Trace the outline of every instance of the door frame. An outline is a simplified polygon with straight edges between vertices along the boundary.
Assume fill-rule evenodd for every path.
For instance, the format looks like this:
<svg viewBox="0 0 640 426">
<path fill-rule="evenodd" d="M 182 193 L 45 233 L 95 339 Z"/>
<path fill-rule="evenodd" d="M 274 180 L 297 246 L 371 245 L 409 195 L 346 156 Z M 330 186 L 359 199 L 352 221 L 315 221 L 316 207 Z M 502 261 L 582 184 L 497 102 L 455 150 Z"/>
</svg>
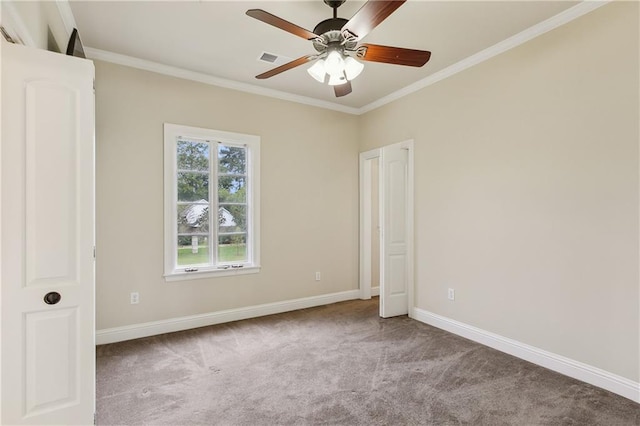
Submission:
<svg viewBox="0 0 640 426">
<path fill-rule="evenodd" d="M 379 215 L 381 228 L 384 222 L 384 202 L 389 199 L 384 192 L 384 178 L 385 174 L 383 157 L 384 153 L 384 148 L 398 145 L 403 149 L 407 150 L 407 186 L 406 209 L 407 215 L 406 219 L 407 227 L 407 274 L 408 300 L 408 316 L 414 318 L 414 299 L 415 295 L 414 282 L 414 141 L 410 139 L 401 142 L 359 153 L 359 220 L 360 227 L 359 250 L 359 285 L 360 299 L 366 300 L 371 298 L 371 275 L 372 235 L 371 231 L 372 211 L 372 164 L 371 160 L 378 159 L 378 169 Z M 380 254 L 380 297 L 383 298 L 384 273 L 383 238 L 379 238 L 379 246 Z"/>
<path fill-rule="evenodd" d="M 380 160 L 382 155 L 382 149 L 376 149 L 360 153 L 359 158 L 359 183 L 360 187 L 359 196 L 360 200 L 359 209 L 360 219 L 359 221 L 360 225 L 359 258 L 360 256 L 359 281 L 360 299 L 367 300 L 372 298 L 372 292 L 372 261 L 372 240 L 371 225 L 373 216 L 372 211 L 372 160 L 378 159 L 378 175 L 379 177 L 382 165 Z M 380 179 L 378 179 L 378 193 L 381 191 Z M 379 251 L 382 251 L 381 239 L 379 241 Z M 378 208 L 381 211 L 381 204 L 379 201 Z M 380 196 L 377 200 L 381 201 Z"/>
</svg>

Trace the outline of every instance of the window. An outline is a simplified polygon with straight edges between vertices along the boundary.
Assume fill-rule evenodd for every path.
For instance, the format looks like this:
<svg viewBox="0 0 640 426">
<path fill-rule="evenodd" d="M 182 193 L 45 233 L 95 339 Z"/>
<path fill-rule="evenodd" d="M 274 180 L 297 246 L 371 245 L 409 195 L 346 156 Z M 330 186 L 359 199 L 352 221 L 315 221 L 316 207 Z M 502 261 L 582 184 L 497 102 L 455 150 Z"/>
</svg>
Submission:
<svg viewBox="0 0 640 426">
<path fill-rule="evenodd" d="M 165 189 L 165 277 L 168 281 L 259 272 L 259 156 L 260 138 L 255 136 L 164 123 Z"/>
</svg>

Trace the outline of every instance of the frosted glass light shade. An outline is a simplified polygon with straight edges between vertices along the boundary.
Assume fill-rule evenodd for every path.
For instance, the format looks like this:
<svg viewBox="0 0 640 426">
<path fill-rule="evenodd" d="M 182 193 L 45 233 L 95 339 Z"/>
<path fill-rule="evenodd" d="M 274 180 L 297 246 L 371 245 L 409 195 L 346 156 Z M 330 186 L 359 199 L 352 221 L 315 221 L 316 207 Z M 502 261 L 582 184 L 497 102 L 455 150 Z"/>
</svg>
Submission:
<svg viewBox="0 0 640 426">
<path fill-rule="evenodd" d="M 362 71 L 365 65 L 363 64 L 352 57 L 348 56 L 344 61 L 344 71 L 346 75 L 346 78 L 350 81 L 356 78 Z"/>
<path fill-rule="evenodd" d="M 345 64 L 341 54 L 337 51 L 333 49 L 327 56 L 324 63 L 325 71 L 331 76 L 341 76 L 344 70 Z"/>
<path fill-rule="evenodd" d="M 318 59 L 307 71 L 314 79 L 323 84 L 326 76 L 325 69 L 325 61 L 322 59 Z"/>
<path fill-rule="evenodd" d="M 332 86 L 339 85 L 346 83 L 348 81 L 345 76 L 343 72 L 342 74 L 332 75 L 330 74 L 328 85 Z"/>
</svg>

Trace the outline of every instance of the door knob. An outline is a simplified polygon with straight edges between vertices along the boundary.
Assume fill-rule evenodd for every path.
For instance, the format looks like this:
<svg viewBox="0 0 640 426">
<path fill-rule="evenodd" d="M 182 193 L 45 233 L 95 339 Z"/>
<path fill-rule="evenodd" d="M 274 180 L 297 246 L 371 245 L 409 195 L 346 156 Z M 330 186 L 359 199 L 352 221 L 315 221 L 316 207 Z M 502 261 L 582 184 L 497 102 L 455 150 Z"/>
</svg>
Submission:
<svg viewBox="0 0 640 426">
<path fill-rule="evenodd" d="M 61 295 L 57 292 L 48 292 L 44 297 L 44 301 L 46 304 L 53 305 L 58 303 L 61 299 Z"/>
</svg>

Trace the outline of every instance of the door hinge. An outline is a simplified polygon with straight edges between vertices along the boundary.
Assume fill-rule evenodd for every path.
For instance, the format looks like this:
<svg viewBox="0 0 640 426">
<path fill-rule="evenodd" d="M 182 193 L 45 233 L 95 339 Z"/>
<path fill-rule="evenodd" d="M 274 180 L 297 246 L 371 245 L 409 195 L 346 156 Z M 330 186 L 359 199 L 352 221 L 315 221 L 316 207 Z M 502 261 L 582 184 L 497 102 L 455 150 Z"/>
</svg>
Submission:
<svg viewBox="0 0 640 426">
<path fill-rule="evenodd" d="M 94 245 L 93 250 L 93 257 L 95 261 L 96 258 L 96 248 Z"/>
</svg>

